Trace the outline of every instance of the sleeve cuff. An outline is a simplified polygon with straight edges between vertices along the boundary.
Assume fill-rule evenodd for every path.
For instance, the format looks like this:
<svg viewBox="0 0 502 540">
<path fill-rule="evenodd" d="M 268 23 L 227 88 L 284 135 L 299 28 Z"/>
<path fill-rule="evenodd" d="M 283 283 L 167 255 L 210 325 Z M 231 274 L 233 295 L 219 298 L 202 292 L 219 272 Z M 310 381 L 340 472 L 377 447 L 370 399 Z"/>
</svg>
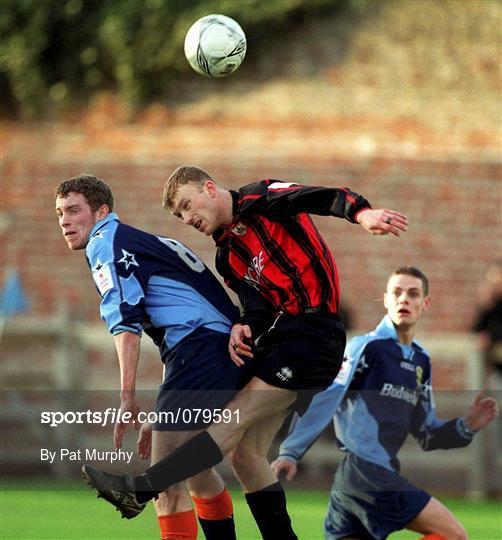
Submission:
<svg viewBox="0 0 502 540">
<path fill-rule="evenodd" d="M 369 205 L 359 209 L 360 210 L 357 210 L 353 217 L 353 222 L 357 224 L 358 222 L 357 218 L 361 212 L 366 210 L 370 210 L 373 208 Z"/>
<path fill-rule="evenodd" d="M 468 427 L 465 421 L 462 417 L 457 418 L 456 426 L 457 432 L 465 439 L 469 439 L 469 440 L 473 438 L 475 434 L 475 431 Z"/>
<path fill-rule="evenodd" d="M 141 325 L 137 324 L 137 325 L 133 324 L 135 325 L 118 325 L 114 327 L 111 331 L 112 335 L 114 335 L 115 336 L 124 332 L 130 332 L 140 336 L 141 338 L 142 334 L 142 329 Z"/>
<path fill-rule="evenodd" d="M 289 454 L 281 454 L 276 458 L 279 459 L 289 461 L 296 464 L 298 462 L 298 458 Z"/>
</svg>

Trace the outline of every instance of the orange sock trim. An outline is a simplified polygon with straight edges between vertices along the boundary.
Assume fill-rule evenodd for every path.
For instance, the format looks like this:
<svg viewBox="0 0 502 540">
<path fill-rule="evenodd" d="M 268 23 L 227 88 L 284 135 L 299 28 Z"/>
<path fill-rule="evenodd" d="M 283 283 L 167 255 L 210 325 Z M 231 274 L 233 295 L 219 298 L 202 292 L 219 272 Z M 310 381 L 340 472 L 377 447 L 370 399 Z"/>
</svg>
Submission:
<svg viewBox="0 0 502 540">
<path fill-rule="evenodd" d="M 226 487 L 225 487 L 221 493 L 214 497 L 208 499 L 204 498 L 192 497 L 195 506 L 195 510 L 199 518 L 207 520 L 220 520 L 232 517 L 233 513 L 233 506 L 231 497 Z"/>
<path fill-rule="evenodd" d="M 196 540 L 197 537 L 198 527 L 197 519 L 193 510 L 189 510 L 187 511 L 173 514 L 158 516 L 158 520 L 161 536 L 161 540 Z"/>
<path fill-rule="evenodd" d="M 435 534 L 429 534 L 420 538 L 419 540 L 447 540 L 443 536 Z"/>
</svg>

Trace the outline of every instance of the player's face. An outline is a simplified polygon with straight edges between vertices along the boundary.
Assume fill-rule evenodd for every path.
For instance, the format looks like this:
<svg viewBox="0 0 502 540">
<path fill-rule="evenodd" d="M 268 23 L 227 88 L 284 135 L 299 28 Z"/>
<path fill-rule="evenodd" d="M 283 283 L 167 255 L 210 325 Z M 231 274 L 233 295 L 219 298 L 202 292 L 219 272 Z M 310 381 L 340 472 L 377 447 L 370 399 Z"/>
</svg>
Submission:
<svg viewBox="0 0 502 540">
<path fill-rule="evenodd" d="M 67 197 L 57 197 L 56 202 L 56 212 L 58 216 L 59 223 L 68 246 L 71 250 L 77 250 L 84 249 L 87 244 L 90 232 L 95 223 L 104 217 L 99 209 L 95 212 L 93 212 L 84 195 L 80 193 L 70 192 Z"/>
<path fill-rule="evenodd" d="M 422 280 L 414 276 L 402 274 L 404 275 L 394 275 L 389 279 L 384 297 L 384 304 L 391 319 L 395 326 L 399 329 L 403 329 L 413 327 L 419 320 L 423 312 L 430 305 L 430 298 L 424 295 Z"/>
<path fill-rule="evenodd" d="M 185 184 L 180 186 L 174 198 L 171 208 L 173 215 L 182 219 L 185 224 L 193 226 L 196 230 L 210 236 L 217 229 L 223 225 L 222 220 L 220 216 L 221 214 L 216 196 L 216 188 L 213 182 L 208 181 L 202 186 L 192 183 Z"/>
</svg>

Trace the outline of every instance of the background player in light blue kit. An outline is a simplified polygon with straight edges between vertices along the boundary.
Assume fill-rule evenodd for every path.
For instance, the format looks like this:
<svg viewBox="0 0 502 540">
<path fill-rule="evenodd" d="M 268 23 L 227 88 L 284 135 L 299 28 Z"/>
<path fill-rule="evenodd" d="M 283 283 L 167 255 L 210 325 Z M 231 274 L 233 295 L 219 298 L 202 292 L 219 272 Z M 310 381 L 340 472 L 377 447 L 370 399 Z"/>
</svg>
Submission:
<svg viewBox="0 0 502 540">
<path fill-rule="evenodd" d="M 437 418 L 432 393 L 431 365 L 429 355 L 414 338 L 416 324 L 430 304 L 427 277 L 415 267 L 401 267 L 390 276 L 383 300 L 388 313 L 372 333 L 355 337 L 348 343 L 342 368 L 331 386 L 315 397 L 308 411 L 296 423 L 292 432 L 281 445 L 278 458 L 272 465 L 277 475 L 284 471 L 290 481 L 297 472 L 297 463 L 333 418 L 338 444 L 345 454 L 336 472 L 325 523 L 325 538 L 330 540 L 341 539 L 384 539 L 392 532 L 405 528 L 439 539 L 467 539 L 464 528 L 443 504 L 399 475 L 400 466 L 397 454 L 410 432 L 425 450 L 464 447 L 470 443 L 476 431 L 484 427 L 496 417 L 498 410 L 495 400 L 478 394 L 464 416 L 446 421 Z"/>
</svg>

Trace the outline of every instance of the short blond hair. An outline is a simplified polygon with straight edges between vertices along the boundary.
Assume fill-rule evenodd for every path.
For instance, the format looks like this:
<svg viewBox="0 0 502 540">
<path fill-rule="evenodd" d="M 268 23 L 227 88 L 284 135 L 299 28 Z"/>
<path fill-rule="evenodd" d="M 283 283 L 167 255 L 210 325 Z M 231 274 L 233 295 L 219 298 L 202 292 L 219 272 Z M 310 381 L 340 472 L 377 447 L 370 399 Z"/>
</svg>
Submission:
<svg viewBox="0 0 502 540">
<path fill-rule="evenodd" d="M 399 275 L 409 275 L 417 278 L 421 280 L 424 296 L 427 296 L 429 292 L 429 281 L 426 275 L 422 271 L 415 267 L 409 266 L 403 266 L 396 269 L 389 277 L 388 282 L 392 276 Z"/>
<path fill-rule="evenodd" d="M 180 166 L 173 172 L 164 185 L 162 200 L 162 206 L 164 209 L 168 209 L 172 207 L 174 199 L 180 186 L 190 183 L 198 184 L 201 188 L 207 180 L 214 180 L 209 173 L 201 168 L 196 166 Z"/>
</svg>

